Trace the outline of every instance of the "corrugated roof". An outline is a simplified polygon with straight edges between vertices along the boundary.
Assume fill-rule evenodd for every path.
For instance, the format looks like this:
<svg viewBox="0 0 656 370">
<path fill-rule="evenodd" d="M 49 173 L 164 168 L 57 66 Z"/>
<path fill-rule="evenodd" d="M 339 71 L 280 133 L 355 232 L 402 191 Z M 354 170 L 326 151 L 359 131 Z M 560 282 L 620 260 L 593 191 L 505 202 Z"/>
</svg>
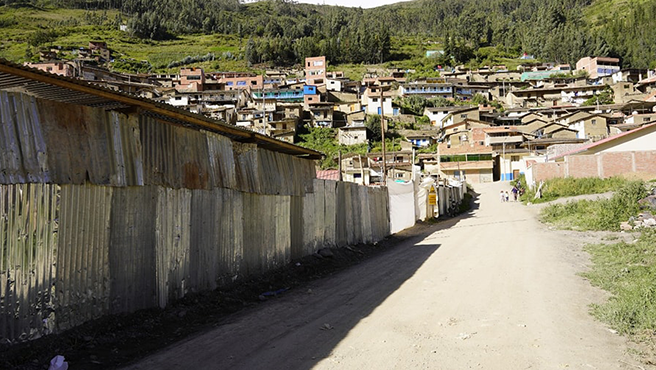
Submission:
<svg viewBox="0 0 656 370">
<path fill-rule="evenodd" d="M 114 91 L 85 81 L 48 73 L 32 68 L 19 65 L 4 59 L 0 59 L 0 90 L 21 92 L 44 99 L 65 103 L 103 108 L 109 110 L 128 109 L 135 108 L 143 110 L 146 114 L 184 127 L 211 131 L 231 138 L 237 141 L 254 143 L 263 148 L 291 155 L 300 156 L 310 159 L 320 159 L 323 155 L 318 152 L 223 123 L 219 121 L 166 104 L 135 96 L 127 93 Z"/>
<path fill-rule="evenodd" d="M 339 181 L 339 170 L 321 170 L 316 172 L 317 179 L 326 180 L 332 180 Z"/>
</svg>

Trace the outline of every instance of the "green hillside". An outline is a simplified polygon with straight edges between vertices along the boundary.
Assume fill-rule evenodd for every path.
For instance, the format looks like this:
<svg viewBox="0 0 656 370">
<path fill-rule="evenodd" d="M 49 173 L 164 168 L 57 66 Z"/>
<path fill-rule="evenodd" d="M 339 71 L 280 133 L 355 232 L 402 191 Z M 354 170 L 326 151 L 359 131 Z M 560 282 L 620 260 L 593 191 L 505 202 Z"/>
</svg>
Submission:
<svg viewBox="0 0 656 370">
<path fill-rule="evenodd" d="M 656 0 L 418 0 L 371 9 L 363 9 L 295 4 L 287 0 L 272 0 L 246 5 L 236 0 L 88 0 L 5 0 L 0 8 L 0 57 L 20 62 L 37 59 L 40 50 L 61 46 L 66 58 L 76 57 L 70 50 L 87 45 L 89 40 L 107 41 L 115 59 L 125 59 L 114 65 L 118 70 L 155 71 L 173 70 L 190 61 L 210 69 L 231 70 L 257 69 L 263 66 L 297 66 L 306 56 L 326 55 L 332 66 L 343 66 L 349 73 L 358 74 L 368 65 L 417 69 L 419 74 L 431 74 L 438 65 L 468 64 L 472 66 L 496 64 L 516 65 L 519 54 L 526 52 L 544 60 L 573 63 L 584 55 L 620 56 L 624 67 L 656 67 L 656 34 L 650 31 L 656 27 Z M 444 49 L 445 55 L 439 58 L 424 58 L 425 50 Z M 119 31 L 120 26 L 127 27 L 128 31 Z"/>
</svg>

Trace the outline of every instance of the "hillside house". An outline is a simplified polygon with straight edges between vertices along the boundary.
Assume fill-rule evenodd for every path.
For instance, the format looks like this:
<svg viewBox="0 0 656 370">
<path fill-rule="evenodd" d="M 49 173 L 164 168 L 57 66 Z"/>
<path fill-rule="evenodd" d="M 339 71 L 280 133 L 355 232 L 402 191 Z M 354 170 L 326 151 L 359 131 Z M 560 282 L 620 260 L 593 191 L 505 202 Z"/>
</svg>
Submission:
<svg viewBox="0 0 656 370">
<path fill-rule="evenodd" d="M 281 102 L 304 102 L 304 91 L 295 89 L 267 89 L 263 90 L 255 90 L 251 92 L 253 100 L 260 100 L 264 97 L 266 99 L 272 99 Z"/>
<path fill-rule="evenodd" d="M 512 90 L 506 96 L 506 104 L 511 107 L 520 107 L 529 108 L 533 107 L 556 106 L 562 98 L 561 93 L 561 89 L 557 88 L 526 88 L 528 89 Z"/>
<path fill-rule="evenodd" d="M 609 76 L 619 71 L 620 71 L 619 58 L 603 57 L 585 57 L 580 59 L 576 64 L 576 71 L 583 71 L 587 72 L 590 79 L 597 79 L 598 77 Z"/>
<path fill-rule="evenodd" d="M 427 116 L 430 120 L 431 124 L 434 126 L 440 127 L 442 120 L 448 115 L 455 112 L 472 108 L 472 106 L 449 106 L 445 107 L 428 107 L 424 109 L 423 115 Z"/>
<path fill-rule="evenodd" d="M 309 105 L 315 104 L 321 102 L 321 96 L 316 86 L 308 85 L 304 85 L 303 88 L 304 105 L 305 109 L 309 109 Z"/>
<path fill-rule="evenodd" d="M 587 114 L 589 115 L 574 119 L 570 119 L 568 126 L 571 129 L 576 130 L 577 134 L 576 137 L 595 141 L 608 137 L 609 132 L 608 131 L 607 116 L 600 114 Z"/>
<path fill-rule="evenodd" d="M 392 91 L 385 91 L 384 88 L 377 86 L 370 86 L 365 91 L 362 97 L 363 101 L 363 105 L 366 105 L 366 114 L 381 114 L 381 112 L 386 116 L 395 116 L 400 113 L 398 108 L 392 106 L 393 98 L 397 95 Z"/>
<path fill-rule="evenodd" d="M 439 126 L 440 129 L 445 129 L 457 124 L 463 121 L 467 120 L 471 120 L 480 121 L 480 112 L 478 107 L 468 107 L 470 108 L 459 109 L 461 110 L 452 111 L 448 114 L 440 121 Z"/>
<path fill-rule="evenodd" d="M 370 185 L 371 181 L 371 170 L 369 166 L 369 157 L 352 154 L 342 158 L 341 168 L 343 181 L 356 183 L 363 185 Z"/>
<path fill-rule="evenodd" d="M 624 82 L 637 83 L 644 78 L 648 76 L 649 71 L 645 69 L 625 68 L 615 72 L 611 75 L 611 79 L 612 83 L 619 83 Z"/>
<path fill-rule="evenodd" d="M 340 145 L 355 145 L 360 144 L 367 143 L 367 129 L 363 123 L 361 124 L 357 124 L 349 125 L 342 127 L 338 128 L 338 141 Z"/>
<path fill-rule="evenodd" d="M 413 172 L 412 155 L 413 157 L 412 151 L 397 151 L 395 152 L 386 152 L 385 156 L 386 160 L 385 162 L 387 173 L 387 177 L 388 181 L 411 181 Z M 368 155 L 369 161 L 369 166 L 372 170 L 370 179 L 371 183 L 378 183 L 382 182 L 382 163 L 383 165 L 382 153 L 371 153 Z"/>
<path fill-rule="evenodd" d="M 310 122 L 309 122 L 312 127 L 329 127 L 334 128 L 334 107 L 333 103 L 325 103 L 318 102 L 309 105 L 310 118 Z"/>
<path fill-rule="evenodd" d="M 318 57 L 313 57 L 305 58 L 305 81 L 307 85 L 322 85 L 326 84 L 326 74 L 327 64 L 325 55 Z"/>
<path fill-rule="evenodd" d="M 420 148 L 425 148 L 431 145 L 436 143 L 437 131 L 431 130 L 432 131 L 420 130 L 403 130 L 398 133 L 402 136 L 405 137 L 408 142 L 412 143 L 413 147 Z"/>
<path fill-rule="evenodd" d="M 626 124 L 643 125 L 651 122 L 656 121 L 656 112 L 652 113 L 645 113 L 641 114 L 635 113 L 625 117 L 624 119 L 624 123 Z"/>
<path fill-rule="evenodd" d="M 526 171 L 526 163 L 522 159 L 530 154 L 522 145 L 525 141 L 524 134 L 515 127 L 493 127 L 489 128 L 477 129 L 484 132 L 485 136 L 485 145 L 489 147 L 493 150 L 496 160 L 494 178 L 503 181 L 509 181 L 517 178 Z"/>
<path fill-rule="evenodd" d="M 473 183 L 478 183 L 493 182 L 494 161 L 492 149 L 480 144 L 477 140 L 476 142 L 450 147 L 443 143 L 438 144 L 438 152 L 439 159 L 424 159 L 424 168 L 431 176 L 442 175 L 448 176 Z"/>
<path fill-rule="evenodd" d="M 180 71 L 180 79 L 178 84 L 174 86 L 177 91 L 184 92 L 194 92 L 203 91 L 206 77 L 202 68 L 182 68 Z"/>
<path fill-rule="evenodd" d="M 453 99 L 454 95 L 454 87 L 452 84 L 442 83 L 408 83 L 401 85 L 401 96 L 422 96 L 427 98 L 440 97 L 447 99 Z"/>
<path fill-rule="evenodd" d="M 264 77 L 260 75 L 255 75 L 250 73 L 236 72 L 223 72 L 221 73 L 215 73 L 211 75 L 219 82 L 224 84 L 226 90 L 234 90 L 249 89 L 262 90 L 264 87 Z"/>
<path fill-rule="evenodd" d="M 73 62 L 57 61 L 55 62 L 24 63 L 28 66 L 42 71 L 62 76 L 71 77 L 76 77 L 76 68 Z"/>
</svg>

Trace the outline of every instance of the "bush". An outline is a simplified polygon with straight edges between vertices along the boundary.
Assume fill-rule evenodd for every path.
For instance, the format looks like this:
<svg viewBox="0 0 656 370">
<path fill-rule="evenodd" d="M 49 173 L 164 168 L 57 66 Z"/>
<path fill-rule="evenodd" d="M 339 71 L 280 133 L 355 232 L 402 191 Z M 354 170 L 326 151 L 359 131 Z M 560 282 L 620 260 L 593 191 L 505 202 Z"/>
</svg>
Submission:
<svg viewBox="0 0 656 370">
<path fill-rule="evenodd" d="M 199 55 L 191 56 L 187 56 L 181 60 L 171 61 L 167 66 L 168 69 L 173 68 L 181 66 L 186 65 L 202 62 L 211 61 L 215 61 L 215 55 L 212 53 L 208 53 L 203 56 Z"/>
<path fill-rule="evenodd" d="M 613 177 L 604 179 L 589 177 L 591 178 L 555 178 L 546 181 L 542 189 L 542 197 L 534 200 L 535 190 L 528 190 L 522 199 L 537 203 L 552 201 L 561 197 L 574 196 L 588 194 L 597 194 L 617 190 L 626 184 L 629 181 L 620 177 Z M 526 187 L 526 183 L 522 184 Z"/>
<path fill-rule="evenodd" d="M 583 230 L 619 230 L 619 226 L 620 222 L 626 221 L 632 216 L 637 214 L 640 209 L 639 200 L 645 197 L 648 193 L 643 183 L 639 181 L 628 182 L 609 199 L 596 200 L 596 201 L 585 200 L 552 205 L 542 210 L 541 217 L 543 221 L 553 223 L 568 228 Z"/>
</svg>

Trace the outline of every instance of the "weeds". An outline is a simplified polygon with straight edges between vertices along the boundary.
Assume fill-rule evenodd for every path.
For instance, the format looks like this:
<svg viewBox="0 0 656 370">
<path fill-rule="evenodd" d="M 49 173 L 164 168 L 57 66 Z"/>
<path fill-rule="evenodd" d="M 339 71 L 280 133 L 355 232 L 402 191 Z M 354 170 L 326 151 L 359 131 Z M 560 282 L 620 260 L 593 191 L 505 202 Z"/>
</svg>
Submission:
<svg viewBox="0 0 656 370">
<path fill-rule="evenodd" d="M 533 199 L 535 195 L 535 190 L 528 190 L 522 198 L 522 200 L 530 201 L 536 203 L 542 203 L 557 199 L 561 197 L 603 193 L 609 191 L 615 191 L 626 185 L 629 181 L 620 177 L 612 177 L 607 179 L 593 178 L 556 178 L 545 181 L 542 191 L 542 197 L 538 199 Z"/>
<path fill-rule="evenodd" d="M 609 199 L 604 199 L 592 201 L 588 200 L 583 200 L 576 202 L 569 202 L 563 205 L 557 204 L 549 206 L 542 210 L 541 217 L 543 221 L 555 224 L 558 226 L 578 230 L 618 230 L 620 222 L 626 221 L 632 216 L 636 215 L 640 210 L 640 206 L 637 202 L 648 194 L 643 182 L 637 181 L 625 181 L 625 184 Z"/>
<path fill-rule="evenodd" d="M 639 335 L 652 335 L 656 329 L 656 231 L 646 230 L 635 243 L 622 242 L 610 245 L 590 245 L 585 248 L 591 254 L 593 265 L 592 270 L 583 274 L 592 284 L 610 292 L 614 295 L 605 303 L 592 306 L 592 312 L 595 317 L 609 325 L 622 334 Z"/>
</svg>

